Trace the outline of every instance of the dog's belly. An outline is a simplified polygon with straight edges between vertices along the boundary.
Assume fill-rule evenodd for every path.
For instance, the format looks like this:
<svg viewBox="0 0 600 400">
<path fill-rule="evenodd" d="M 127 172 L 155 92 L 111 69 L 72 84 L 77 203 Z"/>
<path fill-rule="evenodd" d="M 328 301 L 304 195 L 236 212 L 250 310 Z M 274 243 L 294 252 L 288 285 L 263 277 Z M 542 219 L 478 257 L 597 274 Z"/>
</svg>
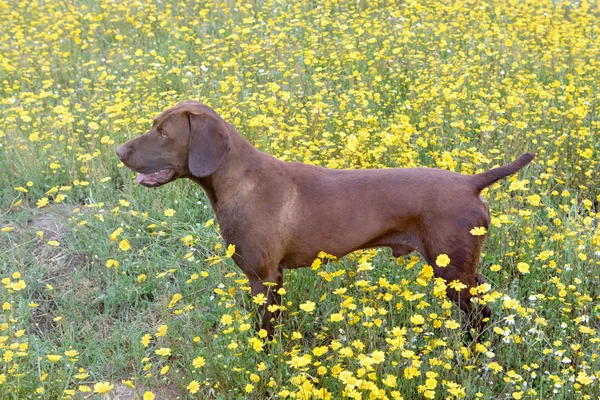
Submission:
<svg viewBox="0 0 600 400">
<path fill-rule="evenodd" d="M 304 242 L 304 246 L 297 246 L 283 258 L 280 264 L 285 268 L 289 269 L 293 269 L 311 266 L 313 262 L 318 256 L 321 251 L 334 256 L 338 259 L 354 251 L 362 249 L 381 247 L 391 247 L 394 257 L 400 257 L 422 248 L 422 243 L 412 223 L 406 223 L 384 233 L 366 235 L 357 237 L 355 232 L 353 237 L 331 237 L 321 240 L 310 241 Z"/>
</svg>

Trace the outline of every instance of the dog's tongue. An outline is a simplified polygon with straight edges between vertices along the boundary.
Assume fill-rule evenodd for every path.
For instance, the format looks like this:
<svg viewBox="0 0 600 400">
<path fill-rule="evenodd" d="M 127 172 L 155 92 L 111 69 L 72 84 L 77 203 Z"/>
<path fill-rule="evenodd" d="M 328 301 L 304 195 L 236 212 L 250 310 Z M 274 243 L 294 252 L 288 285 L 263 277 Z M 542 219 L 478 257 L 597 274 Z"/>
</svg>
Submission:
<svg viewBox="0 0 600 400">
<path fill-rule="evenodd" d="M 166 182 L 173 177 L 174 171 L 169 169 L 164 169 L 159 171 L 151 173 L 138 173 L 135 179 L 136 183 L 146 185 L 146 186 L 151 185 L 158 185 L 162 184 Z"/>
</svg>

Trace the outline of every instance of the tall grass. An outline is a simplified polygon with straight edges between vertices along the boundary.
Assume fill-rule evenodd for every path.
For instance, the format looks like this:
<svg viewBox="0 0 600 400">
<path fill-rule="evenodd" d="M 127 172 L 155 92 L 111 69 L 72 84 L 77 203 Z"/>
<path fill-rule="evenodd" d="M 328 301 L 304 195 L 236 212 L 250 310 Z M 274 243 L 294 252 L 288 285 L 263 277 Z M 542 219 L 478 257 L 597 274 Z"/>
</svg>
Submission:
<svg viewBox="0 0 600 400">
<path fill-rule="evenodd" d="M 597 2 L 539 1 L 476 1 L 170 2 L 168 1 L 0 2 L 3 28 L 0 32 L 0 261 L 2 317 L 0 321 L 0 398 L 78 398 L 114 396 L 153 398 L 371 398 L 375 399 L 454 398 L 595 398 L 599 397 L 599 201 L 599 10 Z M 509 161 L 527 150 L 538 153 L 534 163 L 518 174 L 485 190 L 493 220 L 480 269 L 488 284 L 479 287 L 480 298 L 494 309 L 490 325 L 480 343 L 465 342 L 459 312 L 443 295 L 443 283 L 432 278 L 431 268 L 415 255 L 395 260 L 387 250 L 362 251 L 321 267 L 285 272 L 284 310 L 273 341 L 254 329 L 258 299 L 252 299 L 244 276 L 227 255 L 207 199 L 199 187 L 181 180 L 156 190 L 142 189 L 114 155 L 115 146 L 147 130 L 158 112 L 188 98 L 208 103 L 257 147 L 280 158 L 336 168 L 434 167 L 472 174 Z"/>
</svg>

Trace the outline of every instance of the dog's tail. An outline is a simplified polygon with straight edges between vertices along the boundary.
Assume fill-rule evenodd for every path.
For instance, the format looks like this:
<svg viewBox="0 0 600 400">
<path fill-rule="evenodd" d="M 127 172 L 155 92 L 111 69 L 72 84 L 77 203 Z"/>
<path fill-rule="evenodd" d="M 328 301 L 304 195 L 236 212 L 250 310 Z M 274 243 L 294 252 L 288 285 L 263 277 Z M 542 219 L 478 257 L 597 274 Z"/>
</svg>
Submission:
<svg viewBox="0 0 600 400">
<path fill-rule="evenodd" d="M 513 162 L 497 168 L 492 169 L 482 173 L 470 176 L 471 182 L 479 192 L 499 180 L 505 177 L 515 173 L 521 169 L 533 160 L 535 154 L 529 153 L 525 153 Z"/>
</svg>

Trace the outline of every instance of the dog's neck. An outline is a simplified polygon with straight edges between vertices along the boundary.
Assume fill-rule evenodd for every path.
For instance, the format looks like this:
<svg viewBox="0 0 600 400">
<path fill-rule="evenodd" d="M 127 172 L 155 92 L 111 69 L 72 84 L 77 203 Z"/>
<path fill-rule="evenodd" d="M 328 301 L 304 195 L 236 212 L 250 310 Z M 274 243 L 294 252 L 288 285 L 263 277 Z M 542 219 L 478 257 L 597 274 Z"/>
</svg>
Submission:
<svg viewBox="0 0 600 400">
<path fill-rule="evenodd" d="M 212 174 L 203 178 L 191 177 L 191 179 L 200 185 L 206 193 L 211 203 L 213 209 L 218 219 L 222 210 L 227 207 L 225 199 L 229 202 L 241 202 L 253 190 L 258 181 L 257 176 L 264 167 L 267 162 L 274 158 L 260 151 L 253 146 L 238 133 L 231 128 L 230 136 L 232 140 L 232 146 L 226 157 L 222 160 L 216 171 Z"/>
</svg>

